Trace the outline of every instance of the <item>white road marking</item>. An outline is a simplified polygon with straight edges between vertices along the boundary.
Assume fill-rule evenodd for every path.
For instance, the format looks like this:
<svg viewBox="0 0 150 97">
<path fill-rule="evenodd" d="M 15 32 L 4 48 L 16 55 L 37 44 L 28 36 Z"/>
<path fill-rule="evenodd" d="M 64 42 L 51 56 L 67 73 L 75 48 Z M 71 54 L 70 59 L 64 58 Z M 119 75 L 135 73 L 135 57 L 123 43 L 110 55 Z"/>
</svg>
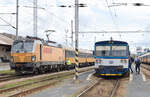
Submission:
<svg viewBox="0 0 150 97">
<path fill-rule="evenodd" d="M 133 74 L 130 73 L 130 76 L 129 81 L 131 82 L 133 79 Z"/>
<path fill-rule="evenodd" d="M 86 80 L 92 80 L 90 79 L 91 77 L 94 73 L 90 73 L 92 74 L 89 74 Z"/>
<path fill-rule="evenodd" d="M 144 82 L 146 81 L 146 79 L 145 75 L 141 72 L 142 77 Z"/>
</svg>

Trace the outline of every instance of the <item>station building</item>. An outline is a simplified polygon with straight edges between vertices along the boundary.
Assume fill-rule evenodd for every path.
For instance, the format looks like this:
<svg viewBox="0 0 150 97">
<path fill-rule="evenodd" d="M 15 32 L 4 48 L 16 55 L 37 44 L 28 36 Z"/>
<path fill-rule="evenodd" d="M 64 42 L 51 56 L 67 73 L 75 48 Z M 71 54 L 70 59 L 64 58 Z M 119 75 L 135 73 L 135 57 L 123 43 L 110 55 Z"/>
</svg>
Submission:
<svg viewBox="0 0 150 97">
<path fill-rule="evenodd" d="M 14 40 L 2 34 L 0 34 L 0 63 L 5 62 L 9 62 L 10 58 L 11 51 L 10 53 L 11 50 L 11 47 L 13 43 Z"/>
</svg>

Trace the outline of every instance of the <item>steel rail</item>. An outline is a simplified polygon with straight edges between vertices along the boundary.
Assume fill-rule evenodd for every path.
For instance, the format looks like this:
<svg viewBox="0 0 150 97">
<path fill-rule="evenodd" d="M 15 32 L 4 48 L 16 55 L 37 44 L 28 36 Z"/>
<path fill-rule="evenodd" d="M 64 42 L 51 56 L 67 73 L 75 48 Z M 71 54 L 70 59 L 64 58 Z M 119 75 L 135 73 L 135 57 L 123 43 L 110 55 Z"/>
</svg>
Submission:
<svg viewBox="0 0 150 97">
<path fill-rule="evenodd" d="M 144 64 L 141 65 L 141 67 L 145 69 L 150 71 L 150 68 L 147 68 L 150 67 L 150 66 Z M 148 67 L 147 66 L 148 66 Z"/>
<path fill-rule="evenodd" d="M 115 94 L 118 88 L 119 84 L 119 82 L 121 81 L 117 80 L 112 91 L 111 90 L 110 96 L 107 97 L 114 97 Z"/>
<path fill-rule="evenodd" d="M 75 73 L 72 71 L 69 72 L 71 73 L 67 72 L 61 73 L 56 75 L 52 75 L 48 77 L 50 78 L 46 78 L 49 76 L 45 76 L 45 79 L 42 79 L 41 81 L 41 79 L 37 81 L 32 82 L 20 85 L 14 87 L 1 90 L 0 89 L 0 93 L 4 93 L 5 92 L 6 93 L 20 88 L 28 86 L 35 84 L 46 82 L 49 84 L 44 85 L 30 89 L 26 90 L 22 90 L 21 92 L 18 92 L 14 94 L 7 96 L 10 97 L 16 97 L 17 95 L 20 96 L 18 95 L 23 95 L 31 91 L 35 90 L 35 88 L 37 89 L 38 87 L 39 89 L 43 87 L 50 86 L 48 85 L 52 83 L 49 83 L 49 80 L 53 80 L 59 78 L 61 78 L 67 76 L 72 75 Z M 85 70 L 87 69 L 82 69 L 80 72 L 80 73 L 89 71 L 90 67 L 89 69 Z"/>
<path fill-rule="evenodd" d="M 89 87 L 80 93 L 77 97 L 81 97 L 82 96 L 89 91 L 94 87 L 100 83 L 100 80 L 103 80 L 101 79 L 99 80 Z"/>
</svg>

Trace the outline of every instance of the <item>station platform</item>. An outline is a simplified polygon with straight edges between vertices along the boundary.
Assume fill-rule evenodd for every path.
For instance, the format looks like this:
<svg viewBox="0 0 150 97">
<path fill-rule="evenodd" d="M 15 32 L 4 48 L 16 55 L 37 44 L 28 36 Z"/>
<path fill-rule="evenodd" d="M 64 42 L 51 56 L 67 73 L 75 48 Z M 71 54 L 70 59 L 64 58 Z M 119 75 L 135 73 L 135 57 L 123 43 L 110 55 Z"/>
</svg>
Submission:
<svg viewBox="0 0 150 97">
<path fill-rule="evenodd" d="M 127 87 L 127 90 L 126 97 L 150 97 L 150 83 L 149 85 L 148 81 L 146 81 L 145 75 L 141 72 L 140 74 L 136 74 L 135 70 L 133 74 L 130 74 L 130 79 L 129 83 Z"/>
</svg>

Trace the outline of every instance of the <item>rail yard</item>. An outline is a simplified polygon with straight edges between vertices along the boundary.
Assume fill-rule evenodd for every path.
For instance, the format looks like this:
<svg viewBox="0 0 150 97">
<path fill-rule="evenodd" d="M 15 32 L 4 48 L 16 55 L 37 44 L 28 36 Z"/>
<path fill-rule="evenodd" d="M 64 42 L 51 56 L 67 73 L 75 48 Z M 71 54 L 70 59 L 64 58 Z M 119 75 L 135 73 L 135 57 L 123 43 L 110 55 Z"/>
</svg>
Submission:
<svg viewBox="0 0 150 97">
<path fill-rule="evenodd" d="M 150 22 L 150 11 L 148 10 L 150 7 L 150 0 L 74 0 L 0 0 L 0 97 L 150 97 Z"/>
</svg>

